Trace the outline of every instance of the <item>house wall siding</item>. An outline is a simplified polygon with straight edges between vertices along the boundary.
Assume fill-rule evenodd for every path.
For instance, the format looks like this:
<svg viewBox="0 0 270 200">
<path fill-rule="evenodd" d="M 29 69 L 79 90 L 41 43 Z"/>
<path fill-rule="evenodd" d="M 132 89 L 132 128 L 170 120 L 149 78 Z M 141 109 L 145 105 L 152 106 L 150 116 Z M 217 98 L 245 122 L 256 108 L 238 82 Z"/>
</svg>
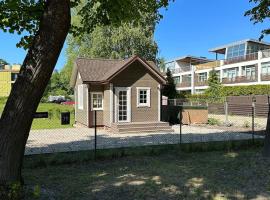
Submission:
<svg viewBox="0 0 270 200">
<path fill-rule="evenodd" d="M 157 80 L 154 75 L 153 75 L 139 62 L 134 62 L 117 76 L 112 80 L 113 86 L 116 87 L 131 87 L 131 122 L 159 121 L 158 120 L 158 87 L 160 83 Z M 137 87 L 150 87 L 151 89 L 151 94 L 150 98 L 151 103 L 150 107 L 137 107 Z"/>
<path fill-rule="evenodd" d="M 105 126 L 110 127 L 110 111 L 111 113 L 112 109 L 110 109 L 110 85 L 108 84 L 104 86 L 104 96 L 103 111 L 103 122 Z"/>
<path fill-rule="evenodd" d="M 88 105 L 87 99 L 90 99 L 86 96 L 90 95 L 87 92 L 87 86 L 85 83 L 83 86 L 83 109 L 79 109 L 78 106 L 78 86 L 82 84 L 82 80 L 77 76 L 75 87 L 75 103 L 76 109 L 75 122 L 77 122 L 86 126 L 88 126 L 88 122 L 87 115 L 88 109 L 87 111 L 88 106 L 87 103 Z"/>
</svg>

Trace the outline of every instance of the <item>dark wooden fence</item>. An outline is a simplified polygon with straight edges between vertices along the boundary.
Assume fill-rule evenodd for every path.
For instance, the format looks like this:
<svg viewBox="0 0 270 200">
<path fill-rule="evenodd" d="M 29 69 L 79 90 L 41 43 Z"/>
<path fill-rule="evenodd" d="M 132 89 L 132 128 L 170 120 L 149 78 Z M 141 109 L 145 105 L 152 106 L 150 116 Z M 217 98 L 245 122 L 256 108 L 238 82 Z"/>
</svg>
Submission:
<svg viewBox="0 0 270 200">
<path fill-rule="evenodd" d="M 226 112 L 226 106 L 228 110 L 228 114 L 234 115 L 238 115 L 249 116 L 252 114 L 252 104 L 254 104 L 255 108 L 255 115 L 261 117 L 267 117 L 269 110 L 269 104 L 268 100 L 269 96 L 265 95 L 259 95 L 255 96 L 233 96 L 227 97 L 226 102 L 222 103 L 209 103 L 208 106 L 208 112 L 212 114 L 225 114 Z"/>
</svg>

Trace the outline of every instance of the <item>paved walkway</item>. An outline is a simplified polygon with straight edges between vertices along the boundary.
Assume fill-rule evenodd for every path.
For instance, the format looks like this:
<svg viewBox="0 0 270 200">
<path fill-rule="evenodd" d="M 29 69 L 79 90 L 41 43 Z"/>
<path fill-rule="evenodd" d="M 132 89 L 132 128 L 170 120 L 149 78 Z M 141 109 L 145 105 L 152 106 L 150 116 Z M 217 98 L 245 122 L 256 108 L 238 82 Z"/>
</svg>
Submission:
<svg viewBox="0 0 270 200">
<path fill-rule="evenodd" d="M 26 155 L 47 153 L 62 152 L 85 150 L 89 150 L 94 148 L 94 129 L 82 128 L 68 128 L 64 129 L 59 129 L 37 130 L 31 131 L 27 143 L 25 153 Z M 174 126 L 175 133 L 153 133 L 119 134 L 113 134 L 103 129 L 98 129 L 97 147 L 99 149 L 139 146 L 152 145 L 167 144 L 175 144 L 179 143 L 179 126 Z M 187 126 L 183 126 L 182 133 L 182 142 L 185 143 L 206 142 L 211 141 L 217 141 L 240 140 L 251 139 L 252 135 L 244 133 L 236 132 L 209 127 Z M 259 138 L 263 136 L 255 136 Z"/>
</svg>

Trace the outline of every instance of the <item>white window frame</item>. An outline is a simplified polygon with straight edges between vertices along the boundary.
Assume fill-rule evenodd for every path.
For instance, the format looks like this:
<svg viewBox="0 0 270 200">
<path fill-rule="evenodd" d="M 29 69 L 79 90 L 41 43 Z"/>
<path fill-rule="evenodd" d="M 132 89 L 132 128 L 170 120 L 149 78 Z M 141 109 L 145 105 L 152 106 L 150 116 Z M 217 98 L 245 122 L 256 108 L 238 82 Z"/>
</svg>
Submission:
<svg viewBox="0 0 270 200">
<path fill-rule="evenodd" d="M 79 96 L 77 96 L 78 100 L 78 109 L 83 110 L 84 106 L 84 86 L 85 85 L 82 84 L 78 85 L 78 91 L 77 95 Z"/>
<path fill-rule="evenodd" d="M 92 112 L 94 110 L 103 110 L 104 99 L 103 92 L 91 92 L 91 108 Z M 93 108 L 93 95 L 101 95 L 102 97 L 102 107 L 100 108 Z"/>
<path fill-rule="evenodd" d="M 137 87 L 137 107 L 151 107 L 151 88 L 149 87 Z M 147 92 L 146 91 L 147 98 L 147 102 L 145 103 L 140 103 L 140 91 L 142 90 L 146 90 Z"/>
</svg>

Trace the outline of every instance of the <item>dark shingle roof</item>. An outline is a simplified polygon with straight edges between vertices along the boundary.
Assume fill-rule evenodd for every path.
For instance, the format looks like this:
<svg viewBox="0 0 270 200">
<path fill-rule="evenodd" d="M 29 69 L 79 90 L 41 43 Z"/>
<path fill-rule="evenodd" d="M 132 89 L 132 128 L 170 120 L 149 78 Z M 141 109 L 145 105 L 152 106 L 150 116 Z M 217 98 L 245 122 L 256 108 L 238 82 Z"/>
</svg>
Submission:
<svg viewBox="0 0 270 200">
<path fill-rule="evenodd" d="M 83 82 L 103 82 L 107 80 L 125 66 L 134 60 L 135 59 L 140 57 L 136 56 L 133 56 L 129 58 L 124 60 L 101 59 L 97 59 L 79 58 L 75 61 L 75 65 L 73 71 L 71 81 L 71 85 L 74 86 L 75 84 L 76 79 L 77 75 L 77 72 L 79 72 L 82 78 Z M 150 61 L 147 62 L 143 60 L 146 64 L 152 68 L 159 76 L 161 74 L 160 73 L 154 62 Z"/>
</svg>

